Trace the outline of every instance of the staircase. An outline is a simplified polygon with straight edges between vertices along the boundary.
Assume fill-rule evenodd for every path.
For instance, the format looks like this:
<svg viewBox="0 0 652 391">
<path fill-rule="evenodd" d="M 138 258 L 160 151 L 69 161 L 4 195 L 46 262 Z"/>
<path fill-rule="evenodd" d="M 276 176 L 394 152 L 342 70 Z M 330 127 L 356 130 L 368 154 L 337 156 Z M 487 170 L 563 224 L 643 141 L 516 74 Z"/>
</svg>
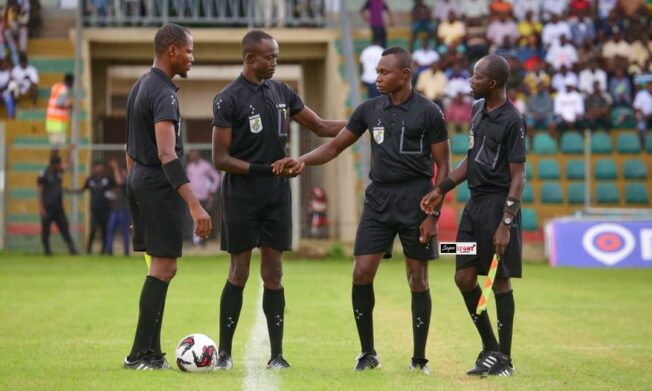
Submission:
<svg viewBox="0 0 652 391">
<path fill-rule="evenodd" d="M 74 48 L 68 39 L 41 38 L 30 40 L 28 50 L 29 63 L 36 67 L 39 73 L 39 97 L 36 107 L 32 107 L 31 102 L 24 100 L 18 103 L 15 120 L 7 119 L 4 106 L 0 112 L 0 120 L 5 121 L 7 151 L 6 184 L 7 191 L 6 206 L 6 250 L 11 251 L 41 252 L 40 233 L 40 220 L 37 196 L 37 176 L 48 164 L 50 152 L 48 139 L 45 129 L 45 114 L 51 85 L 62 80 L 65 73 L 72 73 L 74 68 Z M 90 134 L 86 120 L 86 112 L 82 110 L 80 123 L 79 162 L 89 162 L 89 151 L 85 148 L 89 142 Z M 61 252 L 67 249 L 54 226 L 52 226 L 51 244 L 54 251 Z M 84 232 L 85 206 L 80 202 L 78 221 L 80 234 Z M 64 194 L 64 206 L 70 222 L 71 216 L 71 196 Z M 87 164 L 82 164 L 79 170 L 81 179 L 87 175 L 88 169 Z M 64 173 L 64 187 L 71 187 L 71 177 L 69 173 Z M 62 150 L 62 157 L 66 157 L 66 152 Z"/>
</svg>

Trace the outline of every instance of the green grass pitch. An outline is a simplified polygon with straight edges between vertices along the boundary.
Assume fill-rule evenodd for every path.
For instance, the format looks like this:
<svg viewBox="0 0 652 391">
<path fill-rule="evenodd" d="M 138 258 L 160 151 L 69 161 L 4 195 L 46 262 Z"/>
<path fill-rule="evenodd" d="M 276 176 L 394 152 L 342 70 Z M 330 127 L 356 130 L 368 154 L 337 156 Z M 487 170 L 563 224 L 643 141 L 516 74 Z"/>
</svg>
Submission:
<svg viewBox="0 0 652 391">
<path fill-rule="evenodd" d="M 427 352 L 432 372 L 430 378 L 407 370 L 411 353 L 410 295 L 405 279 L 403 262 L 396 258 L 382 263 L 376 280 L 375 339 L 383 367 L 369 373 L 354 373 L 352 369 L 359 347 L 350 304 L 351 264 L 349 258 L 322 261 L 286 260 L 284 266 L 286 296 L 285 353 L 293 368 L 281 373 L 258 372 L 261 380 L 274 375 L 280 390 L 380 390 L 457 389 L 524 390 L 625 390 L 648 389 L 652 383 L 652 270 L 600 270 L 554 269 L 542 264 L 527 264 L 524 269 L 525 279 L 514 281 L 517 314 L 512 356 L 517 370 L 514 378 L 474 379 L 465 375 L 480 349 L 480 342 L 453 281 L 454 264 L 449 258 L 431 264 L 430 281 L 433 303 L 432 320 Z M 234 342 L 234 371 L 205 374 L 185 374 L 177 370 L 145 374 L 121 369 L 121 363 L 132 342 L 137 315 L 138 299 L 145 270 L 143 257 L 53 257 L 0 255 L 0 390 L 191 390 L 243 390 L 247 376 L 245 350 L 260 303 L 259 261 L 255 257 Z M 226 256 L 183 258 L 179 270 L 169 292 L 163 328 L 163 346 L 172 362 L 177 340 L 189 333 L 205 333 L 217 341 L 219 299 L 229 265 Z M 268 357 L 268 343 L 250 348 L 263 350 Z M 489 305 L 490 316 L 496 317 L 493 298 Z M 266 362 L 254 363 L 261 369 Z"/>
</svg>

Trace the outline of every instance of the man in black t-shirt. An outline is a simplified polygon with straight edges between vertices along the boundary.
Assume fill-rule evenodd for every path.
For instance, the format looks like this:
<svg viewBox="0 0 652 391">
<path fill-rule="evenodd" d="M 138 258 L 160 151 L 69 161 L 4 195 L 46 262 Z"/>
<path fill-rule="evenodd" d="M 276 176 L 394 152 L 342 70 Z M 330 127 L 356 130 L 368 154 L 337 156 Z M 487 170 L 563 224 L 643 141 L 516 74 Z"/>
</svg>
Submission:
<svg viewBox="0 0 652 391">
<path fill-rule="evenodd" d="M 458 229 L 457 242 L 477 242 L 477 255 L 457 255 L 455 281 L 463 296 L 468 310 L 482 340 L 482 350 L 477 359 L 475 367 L 468 371 L 469 375 L 484 376 L 488 375 L 511 376 L 514 372 L 511 356 L 511 347 L 514 312 L 514 301 L 510 277 L 521 277 L 521 225 L 520 200 L 525 181 L 525 121 L 506 97 L 505 87 L 510 75 L 509 65 L 503 57 L 492 55 L 483 58 L 475 65 L 471 85 L 473 97 L 480 100 L 474 104 L 473 109 L 467 157 L 451 175 L 421 200 L 421 208 L 428 213 L 443 200 L 444 194 L 466 179 L 472 196 L 463 211 Z M 493 286 L 496 301 L 499 342 L 495 338 L 486 310 L 476 316 L 476 309 L 482 292 L 477 281 L 478 274 L 487 275 L 494 252 L 500 259 Z"/>
<path fill-rule="evenodd" d="M 271 163 L 284 157 L 291 118 L 320 136 L 333 137 L 344 127 L 345 121 L 321 120 L 287 84 L 273 80 L 279 51 L 277 42 L 267 33 L 255 30 L 247 33 L 242 39 L 243 73 L 228 85 L 215 97 L 213 105 L 213 161 L 217 169 L 225 172 L 221 193 L 222 221 L 221 248 L 231 254 L 230 272 L 222 293 L 220 305 L 220 333 L 218 369 L 232 369 L 231 349 L 233 337 L 242 305 L 242 293 L 248 277 L 252 249 L 259 246 L 261 253 L 261 273 L 264 285 L 263 309 L 266 316 L 271 348 L 271 358 L 267 364 L 267 368 L 286 368 L 290 366 L 282 355 L 285 298 L 282 283 L 281 252 L 291 249 L 291 196 L 288 178 L 273 175 Z"/>
<path fill-rule="evenodd" d="M 87 255 L 92 253 L 92 245 L 97 231 L 99 230 L 102 244 L 101 253 L 105 253 L 106 243 L 107 229 L 110 212 L 109 196 L 108 195 L 115 185 L 114 181 L 106 175 L 104 165 L 100 162 L 93 162 L 92 175 L 87 178 L 82 188 L 77 190 L 71 190 L 71 192 L 79 194 L 85 190 L 89 190 L 91 195 L 90 209 L 91 215 L 91 226 L 86 251 Z"/>
<path fill-rule="evenodd" d="M 411 84 L 412 70 L 412 56 L 404 49 L 395 47 L 385 50 L 377 66 L 377 87 L 383 95 L 366 101 L 356 108 L 344 130 L 334 139 L 298 159 L 284 159 L 274 164 L 275 172 L 299 173 L 304 165 L 321 165 L 333 159 L 367 132 L 371 132 L 371 169 L 369 175 L 372 183 L 366 188 L 364 206 L 355 241 L 352 298 L 353 310 L 362 350 L 356 361 L 355 370 L 360 371 L 376 368 L 380 362 L 374 346 L 372 311 L 375 303 L 373 285 L 376 272 L 386 250 L 390 247 L 398 233 L 406 260 L 406 273 L 412 296 L 413 354 L 410 369 L 430 374 L 425 353 L 431 310 L 431 300 L 428 281 L 428 261 L 437 258 L 435 247 L 439 213 L 427 215 L 417 208 L 422 196 L 431 191 L 434 163 L 438 168 L 436 184 L 445 178 L 450 170 L 450 150 L 446 126 L 440 107 L 414 91 Z"/>
<path fill-rule="evenodd" d="M 190 189 L 182 162 L 183 150 L 177 88 L 171 80 L 176 74 L 185 77 L 193 62 L 193 40 L 189 30 L 179 25 L 169 23 L 162 26 L 157 32 L 154 40 L 155 58 L 152 68 L 135 83 L 128 97 L 127 106 L 126 158 L 128 171 L 128 198 L 133 221 L 133 247 L 135 251 L 145 251 L 151 258 L 151 264 L 141 292 L 138 323 L 131 352 L 124 360 L 123 366 L 129 369 L 142 370 L 170 368 L 160 347 L 160 332 L 168 287 L 177 270 L 177 259 L 182 253 L 182 233 L 186 204 L 195 224 L 195 234 L 204 238 L 211 232 L 211 219 Z"/>
<path fill-rule="evenodd" d="M 57 225 L 62 237 L 67 245 L 71 255 L 78 254 L 71 236 L 68 223 L 63 206 L 62 181 L 62 176 L 63 170 L 61 158 L 55 155 L 50 158 L 49 166 L 40 173 L 37 180 L 38 188 L 38 198 L 39 210 L 41 218 L 41 238 L 45 255 L 52 255 L 50 244 L 50 227 L 53 222 Z"/>
</svg>

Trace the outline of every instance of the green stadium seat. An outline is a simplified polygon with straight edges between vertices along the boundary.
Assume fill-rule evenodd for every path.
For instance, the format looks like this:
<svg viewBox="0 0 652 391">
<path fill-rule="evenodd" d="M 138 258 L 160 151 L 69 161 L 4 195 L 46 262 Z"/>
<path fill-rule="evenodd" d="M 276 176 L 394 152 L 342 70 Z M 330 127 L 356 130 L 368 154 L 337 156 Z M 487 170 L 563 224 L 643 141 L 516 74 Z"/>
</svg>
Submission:
<svg viewBox="0 0 652 391">
<path fill-rule="evenodd" d="M 596 161 L 594 169 L 595 170 L 594 174 L 594 178 L 599 180 L 603 180 L 616 179 L 618 177 L 616 164 L 614 160 L 610 159 L 600 159 Z"/>
<path fill-rule="evenodd" d="M 629 159 L 624 162 L 624 171 L 623 169 L 624 178 L 629 179 L 647 179 L 647 171 L 646 166 L 644 161 L 640 159 Z"/>
<path fill-rule="evenodd" d="M 537 216 L 536 211 L 531 208 L 522 208 L 521 211 L 522 227 L 523 231 L 536 231 L 538 227 Z"/>
<path fill-rule="evenodd" d="M 456 155 L 460 155 L 467 154 L 468 150 L 469 140 L 469 136 L 466 134 L 454 134 L 451 141 L 451 145 L 452 153 Z"/>
<path fill-rule="evenodd" d="M 568 202 L 571 204 L 580 204 L 584 203 L 585 193 L 585 187 L 583 183 L 570 183 L 568 186 Z"/>
<path fill-rule="evenodd" d="M 641 152 L 641 145 L 639 137 L 636 133 L 630 132 L 624 132 L 617 135 L 617 151 L 620 153 L 632 154 L 636 154 Z"/>
<path fill-rule="evenodd" d="M 468 187 L 468 183 L 469 182 L 465 181 L 464 182 L 457 186 L 456 189 L 456 200 L 459 202 L 465 202 L 469 200 L 470 196 L 470 191 Z"/>
<path fill-rule="evenodd" d="M 557 154 L 557 143 L 553 140 L 551 136 L 545 133 L 539 133 L 534 136 L 533 143 L 533 148 L 535 153 L 542 155 Z"/>
<path fill-rule="evenodd" d="M 646 136 L 645 141 L 645 148 L 648 153 L 652 153 L 652 133 L 648 133 Z"/>
<path fill-rule="evenodd" d="M 618 189 L 615 183 L 611 182 L 606 183 L 599 183 L 596 187 L 596 200 L 598 204 L 616 204 L 620 202 L 620 197 Z"/>
<path fill-rule="evenodd" d="M 647 188 L 644 183 L 630 183 L 625 186 L 625 202 L 628 204 L 649 204 L 649 196 Z"/>
<path fill-rule="evenodd" d="M 560 175 L 560 170 L 559 161 L 552 159 L 543 159 L 538 162 L 537 172 L 539 179 L 560 179 L 561 173 Z"/>
<path fill-rule="evenodd" d="M 584 161 L 580 160 L 567 160 L 566 163 L 566 179 L 585 179 L 585 166 Z"/>
<path fill-rule="evenodd" d="M 612 153 L 612 144 L 611 137 L 607 133 L 603 131 L 599 131 L 592 134 L 591 139 L 591 152 L 600 154 L 605 153 Z"/>
<path fill-rule="evenodd" d="M 532 174 L 532 166 L 530 161 L 526 161 L 525 164 L 526 175 L 526 179 L 532 179 L 533 175 Z"/>
<path fill-rule="evenodd" d="M 522 202 L 526 203 L 530 203 L 534 202 L 534 194 L 532 185 L 530 183 L 526 182 L 524 188 L 521 199 Z"/>
<path fill-rule="evenodd" d="M 563 134 L 561 138 L 560 145 L 561 152 L 567 154 L 578 154 L 584 152 L 584 141 L 582 135 L 578 132 L 572 131 L 574 132 L 568 132 Z"/>
<path fill-rule="evenodd" d="M 559 183 L 553 182 L 544 183 L 541 187 L 540 196 L 541 202 L 545 204 L 559 204 L 563 203 L 563 197 L 561 187 Z"/>
</svg>

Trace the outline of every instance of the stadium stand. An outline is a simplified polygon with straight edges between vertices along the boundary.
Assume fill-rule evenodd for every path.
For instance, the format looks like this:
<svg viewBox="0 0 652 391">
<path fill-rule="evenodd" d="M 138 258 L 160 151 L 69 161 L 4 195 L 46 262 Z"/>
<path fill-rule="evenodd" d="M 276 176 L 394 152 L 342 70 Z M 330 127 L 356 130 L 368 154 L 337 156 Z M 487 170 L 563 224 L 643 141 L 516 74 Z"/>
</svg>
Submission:
<svg viewBox="0 0 652 391">
<path fill-rule="evenodd" d="M 566 160 L 566 179 L 572 180 L 583 179 L 585 178 L 585 165 L 584 161 L 580 160 Z"/>
<path fill-rule="evenodd" d="M 614 160 L 609 158 L 604 159 L 599 159 L 595 164 L 595 171 L 594 178 L 598 180 L 608 180 L 617 179 L 618 176 L 616 164 Z"/>
<path fill-rule="evenodd" d="M 582 135 L 578 132 L 565 132 L 561 137 L 560 146 L 561 152 L 565 154 L 576 154 L 584 152 L 584 143 Z"/>
<path fill-rule="evenodd" d="M 593 134 L 591 138 L 591 152 L 595 154 L 608 154 L 612 152 L 612 142 L 611 137 L 605 131 L 600 131 Z"/>
</svg>

